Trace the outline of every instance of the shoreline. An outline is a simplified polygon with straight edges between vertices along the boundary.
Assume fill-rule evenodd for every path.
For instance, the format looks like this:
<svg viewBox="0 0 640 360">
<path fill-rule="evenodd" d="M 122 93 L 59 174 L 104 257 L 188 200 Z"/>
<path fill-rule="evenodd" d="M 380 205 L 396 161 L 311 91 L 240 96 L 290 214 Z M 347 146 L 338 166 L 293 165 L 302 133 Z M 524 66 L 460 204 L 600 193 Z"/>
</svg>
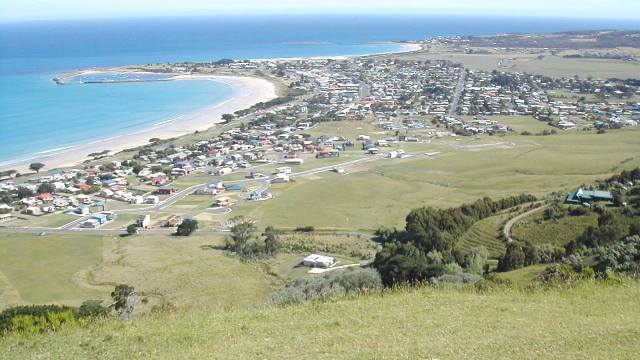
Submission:
<svg viewBox="0 0 640 360">
<path fill-rule="evenodd" d="M 168 74 L 168 78 L 161 81 L 209 80 L 229 85 L 234 93 L 225 101 L 178 116 L 151 124 L 144 128 L 133 133 L 117 135 L 101 139 L 74 144 L 61 144 L 58 148 L 44 150 L 33 153 L 28 157 L 0 160 L 0 171 L 15 170 L 22 172 L 29 172 L 29 164 L 35 162 L 45 163 L 46 170 L 73 167 L 91 159 L 88 155 L 108 150 L 110 155 L 114 155 L 124 150 L 145 145 L 152 138 L 173 138 L 191 134 L 197 131 L 205 131 L 222 122 L 221 115 L 248 108 L 259 102 L 265 102 L 277 97 L 274 84 L 262 78 L 245 76 Z M 284 61 L 328 59 L 335 60 L 414 52 L 424 50 L 420 43 L 393 41 L 388 43 L 401 46 L 398 50 L 385 52 L 356 55 L 339 55 L 329 56 L 252 59 L 250 61 Z M 107 73 L 158 74 L 153 72 L 130 69 L 131 65 L 116 67 L 102 67 L 70 70 L 51 80 L 63 87 L 67 80 L 80 75 Z"/>
<path fill-rule="evenodd" d="M 89 154 L 109 150 L 109 154 L 113 155 L 124 150 L 144 145 L 152 138 L 172 138 L 190 134 L 196 131 L 204 131 L 219 123 L 223 122 L 221 115 L 252 107 L 255 103 L 268 101 L 276 97 L 275 85 L 267 80 L 255 77 L 237 76 L 199 75 L 180 75 L 172 77 L 170 81 L 187 81 L 198 80 L 213 81 L 231 86 L 233 92 L 230 98 L 225 101 L 178 116 L 157 122 L 133 133 L 112 136 L 108 138 L 71 145 L 63 145 L 55 149 L 50 149 L 34 153 L 29 158 L 15 159 L 10 159 L 0 162 L 0 170 L 16 170 L 20 172 L 28 171 L 29 164 L 35 162 L 41 162 L 45 164 L 47 170 L 76 166 L 89 159 Z"/>
</svg>

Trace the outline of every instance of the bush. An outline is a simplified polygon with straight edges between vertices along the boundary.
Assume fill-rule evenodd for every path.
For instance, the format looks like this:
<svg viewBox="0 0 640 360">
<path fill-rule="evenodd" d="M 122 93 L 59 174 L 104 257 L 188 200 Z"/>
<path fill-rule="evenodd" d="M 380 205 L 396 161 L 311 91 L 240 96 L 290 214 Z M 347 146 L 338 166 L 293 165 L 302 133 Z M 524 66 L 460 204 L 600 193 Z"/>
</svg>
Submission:
<svg viewBox="0 0 640 360">
<path fill-rule="evenodd" d="M 597 256 L 596 270 L 600 273 L 606 274 L 608 271 L 632 273 L 637 273 L 640 269 L 640 236 L 634 235 L 636 236 L 629 236 L 622 241 L 609 247 Z"/>
<path fill-rule="evenodd" d="M 198 229 L 198 224 L 197 220 L 191 219 L 186 219 L 177 227 L 176 234 L 176 235 L 181 236 L 188 236 L 190 235 Z"/>
<path fill-rule="evenodd" d="M 295 228 L 294 232 L 314 232 L 315 230 L 313 226 L 302 226 L 304 227 L 299 227 Z"/>
<path fill-rule="evenodd" d="M 328 272 L 321 276 L 315 276 L 302 278 L 295 281 L 283 289 L 271 295 L 271 297 L 267 302 L 268 305 L 280 306 L 318 300 L 325 300 L 342 295 L 367 291 L 375 291 L 381 289 L 382 283 L 379 273 L 373 269 L 369 268 L 348 268 L 343 270 L 336 270 Z"/>
<path fill-rule="evenodd" d="M 456 273 L 454 274 L 445 274 L 435 278 L 429 279 L 432 284 L 437 286 L 446 284 L 460 286 L 467 284 L 475 284 L 483 278 L 478 274 L 460 273 Z"/>
<path fill-rule="evenodd" d="M 75 323 L 79 316 L 76 312 L 76 309 L 71 307 L 54 305 L 31 305 L 27 306 L 18 306 L 6 309 L 0 313 L 0 333 L 14 332 L 39 333 L 58 330 L 64 323 Z"/>
</svg>

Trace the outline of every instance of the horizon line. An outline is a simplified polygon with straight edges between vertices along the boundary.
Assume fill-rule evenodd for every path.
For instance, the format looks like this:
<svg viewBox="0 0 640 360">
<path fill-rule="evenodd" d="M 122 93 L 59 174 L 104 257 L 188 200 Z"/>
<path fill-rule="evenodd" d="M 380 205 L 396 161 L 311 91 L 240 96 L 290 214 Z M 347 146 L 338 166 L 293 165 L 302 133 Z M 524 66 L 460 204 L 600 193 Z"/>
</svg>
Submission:
<svg viewBox="0 0 640 360">
<path fill-rule="evenodd" d="M 610 17 L 588 16 L 568 16 L 549 14 L 527 15 L 517 14 L 473 13 L 448 13 L 444 12 L 428 13 L 406 13 L 402 12 L 394 13 L 368 12 L 338 13 L 325 12 L 317 13 L 308 13 L 304 12 L 296 13 L 233 13 L 210 13 L 206 14 L 198 13 L 183 13 L 171 14 L 167 13 L 147 14 L 125 14 L 77 16 L 28 17 L 10 18 L 0 17 L 0 23 L 44 22 L 59 21 L 105 20 L 146 19 L 160 18 L 213 17 L 230 17 L 241 18 L 260 17 L 267 18 L 303 16 L 307 17 L 314 16 L 331 16 L 340 17 L 363 16 L 386 17 L 426 17 L 430 16 L 437 17 L 489 17 L 512 18 L 543 18 L 564 19 L 587 20 L 630 21 L 640 20 L 640 17 Z"/>
</svg>

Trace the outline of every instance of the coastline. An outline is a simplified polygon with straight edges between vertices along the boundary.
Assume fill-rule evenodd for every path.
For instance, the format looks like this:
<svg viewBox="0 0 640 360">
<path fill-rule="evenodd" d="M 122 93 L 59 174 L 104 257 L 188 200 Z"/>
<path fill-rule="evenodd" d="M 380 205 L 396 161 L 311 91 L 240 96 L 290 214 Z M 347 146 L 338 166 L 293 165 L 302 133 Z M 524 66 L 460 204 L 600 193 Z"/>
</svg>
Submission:
<svg viewBox="0 0 640 360">
<path fill-rule="evenodd" d="M 226 113 L 232 113 L 239 110 L 248 108 L 256 103 L 268 101 L 276 97 L 274 84 L 263 78 L 238 76 L 239 77 L 210 75 L 180 75 L 174 77 L 169 81 L 178 81 L 205 80 L 219 82 L 228 85 L 232 88 L 233 94 L 231 98 L 223 102 L 201 109 L 153 124 L 146 128 L 132 133 L 119 135 L 90 142 L 66 146 L 33 154 L 29 158 L 10 160 L 0 162 L 0 170 L 8 170 L 12 169 L 22 172 L 28 171 L 29 164 L 35 162 L 43 162 L 48 170 L 75 166 L 90 158 L 89 154 L 109 150 L 112 155 L 126 149 L 144 145 L 152 138 L 171 138 L 190 134 L 196 131 L 204 131 L 223 121 L 220 117 Z"/>
<path fill-rule="evenodd" d="M 223 121 L 221 115 L 248 108 L 259 102 L 265 102 L 277 97 L 274 84 L 263 78 L 243 76 L 209 75 L 175 75 L 162 81 L 208 80 L 223 83 L 230 86 L 233 90 L 233 94 L 231 98 L 223 102 L 150 125 L 146 128 L 132 133 L 118 135 L 107 138 L 76 144 L 66 144 L 54 149 L 50 149 L 30 154 L 25 158 L 0 160 L 0 171 L 15 170 L 22 172 L 28 172 L 29 163 L 40 162 L 45 164 L 47 170 L 76 166 L 91 158 L 89 154 L 109 150 L 109 154 L 113 155 L 124 150 L 144 145 L 152 138 L 173 138 L 191 134 L 196 131 L 204 131 Z M 356 55 L 344 55 L 309 57 L 272 58 L 268 59 L 252 59 L 252 61 L 272 61 L 295 60 L 330 59 L 336 60 L 354 58 L 360 58 L 400 53 L 409 53 L 423 50 L 423 46 L 419 43 L 394 41 L 390 42 L 401 47 L 395 51 Z M 59 85 L 63 86 L 68 79 L 80 75 L 88 75 L 102 73 L 156 74 L 151 72 L 127 69 L 129 66 L 117 67 L 94 68 L 73 70 L 53 79 Z"/>
</svg>

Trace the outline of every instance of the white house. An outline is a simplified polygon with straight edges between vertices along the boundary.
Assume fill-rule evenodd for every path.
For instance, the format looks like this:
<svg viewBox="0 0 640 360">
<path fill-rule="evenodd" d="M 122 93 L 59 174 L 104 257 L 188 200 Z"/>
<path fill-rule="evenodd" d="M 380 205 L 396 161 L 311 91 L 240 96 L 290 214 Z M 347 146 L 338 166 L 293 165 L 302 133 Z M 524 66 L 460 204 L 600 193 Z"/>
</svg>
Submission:
<svg viewBox="0 0 640 360">
<path fill-rule="evenodd" d="M 139 215 L 136 225 L 141 228 L 145 229 L 149 229 L 151 226 L 151 222 L 150 215 L 146 214 L 148 215 Z"/>
<path fill-rule="evenodd" d="M 154 195 L 149 195 L 151 196 L 147 196 L 146 200 L 145 198 L 145 203 L 148 204 L 158 204 L 160 200 L 159 201 L 159 197 Z"/>
<path fill-rule="evenodd" d="M 315 254 L 311 254 L 303 259 L 303 265 L 310 267 L 318 267 L 327 268 L 333 266 L 335 263 L 335 258 L 327 256 Z"/>
</svg>

